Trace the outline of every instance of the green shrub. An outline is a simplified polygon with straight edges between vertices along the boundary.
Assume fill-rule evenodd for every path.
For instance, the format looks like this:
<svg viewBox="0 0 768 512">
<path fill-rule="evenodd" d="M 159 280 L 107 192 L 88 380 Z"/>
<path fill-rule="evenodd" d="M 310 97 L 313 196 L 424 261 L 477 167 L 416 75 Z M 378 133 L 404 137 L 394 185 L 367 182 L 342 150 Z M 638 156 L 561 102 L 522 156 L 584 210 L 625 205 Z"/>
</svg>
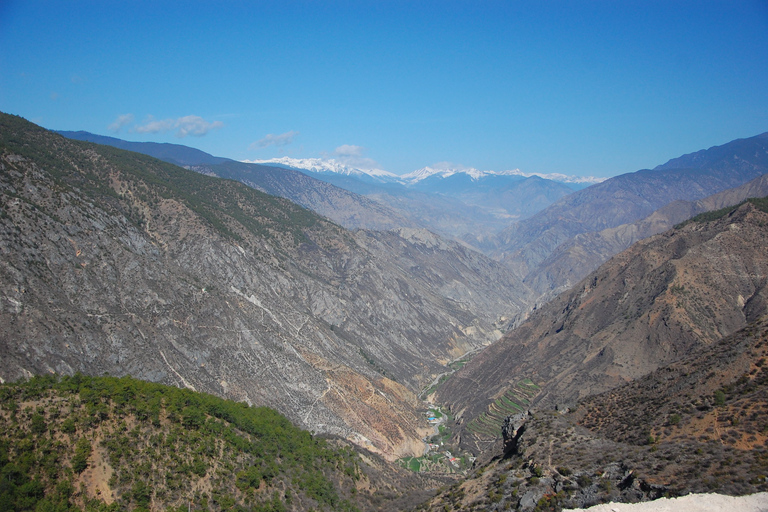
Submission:
<svg viewBox="0 0 768 512">
<path fill-rule="evenodd" d="M 87 460 L 90 456 L 92 450 L 91 443 L 85 437 L 81 437 L 78 441 L 75 448 L 75 453 L 72 459 L 72 469 L 78 474 L 83 472 L 87 468 L 88 464 Z"/>
</svg>

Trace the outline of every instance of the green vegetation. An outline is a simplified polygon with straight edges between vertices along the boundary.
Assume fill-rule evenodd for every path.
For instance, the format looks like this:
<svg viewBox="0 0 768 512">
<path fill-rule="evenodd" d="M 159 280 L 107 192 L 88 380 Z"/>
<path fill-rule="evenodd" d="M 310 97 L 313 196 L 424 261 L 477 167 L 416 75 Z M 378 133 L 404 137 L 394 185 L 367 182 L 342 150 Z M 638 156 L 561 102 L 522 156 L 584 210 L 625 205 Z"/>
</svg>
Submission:
<svg viewBox="0 0 768 512">
<path fill-rule="evenodd" d="M 675 226 L 675 228 L 680 228 L 690 223 L 704 223 L 714 221 L 722 218 L 730 214 L 741 206 L 747 203 L 751 203 L 758 209 L 764 212 L 768 213 L 768 197 L 762 198 L 750 198 L 734 206 L 727 207 L 717 210 L 703 213 L 696 216 Z"/>
<path fill-rule="evenodd" d="M 0 386 L 0 511 L 147 510 L 151 502 L 153 508 L 192 507 L 196 510 L 218 510 L 231 509 L 261 511 L 287 510 L 291 502 L 300 509 L 333 510 L 356 510 L 347 499 L 355 492 L 355 483 L 361 476 L 358 457 L 350 448 L 337 448 L 293 426 L 287 419 L 269 408 L 249 406 L 204 394 L 129 378 L 75 376 L 70 377 L 46 376 Z"/>
<path fill-rule="evenodd" d="M 529 379 L 524 379 L 518 383 L 490 405 L 487 411 L 471 421 L 467 426 L 467 430 L 479 437 L 484 438 L 498 438 L 501 434 L 501 426 L 505 418 L 508 416 L 520 413 L 525 411 L 533 398 L 537 395 L 540 388 Z"/>
<path fill-rule="evenodd" d="M 419 395 L 422 399 L 423 398 L 427 397 L 436 391 L 439 387 L 441 385 L 446 381 L 447 381 L 451 374 L 447 373 L 440 377 L 436 383 L 428 387 L 422 391 Z"/>
</svg>

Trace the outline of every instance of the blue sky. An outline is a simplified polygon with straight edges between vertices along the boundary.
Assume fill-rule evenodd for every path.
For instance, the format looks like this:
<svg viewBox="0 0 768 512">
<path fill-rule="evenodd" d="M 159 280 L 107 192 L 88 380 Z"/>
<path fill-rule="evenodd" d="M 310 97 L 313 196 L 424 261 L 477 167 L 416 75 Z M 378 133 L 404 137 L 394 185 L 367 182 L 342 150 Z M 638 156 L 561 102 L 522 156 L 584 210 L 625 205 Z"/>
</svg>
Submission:
<svg viewBox="0 0 768 512">
<path fill-rule="evenodd" d="M 546 1 L 285 1 L 217 2 L 0 0 L 0 110 L 22 116 L 49 129 L 83 130 L 130 140 L 181 143 L 221 156 L 245 160 L 275 157 L 341 157 L 401 174 L 441 162 L 482 169 L 609 176 L 657 165 L 682 154 L 768 131 L 768 0 L 690 1 Z"/>
</svg>

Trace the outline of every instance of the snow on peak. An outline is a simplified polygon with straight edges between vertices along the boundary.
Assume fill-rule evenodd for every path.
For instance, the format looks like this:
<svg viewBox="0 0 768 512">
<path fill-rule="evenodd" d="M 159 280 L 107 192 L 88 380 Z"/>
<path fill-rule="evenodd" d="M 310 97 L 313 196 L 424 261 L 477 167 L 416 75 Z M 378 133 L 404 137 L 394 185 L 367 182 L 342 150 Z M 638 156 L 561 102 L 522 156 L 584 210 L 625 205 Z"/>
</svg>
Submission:
<svg viewBox="0 0 768 512">
<path fill-rule="evenodd" d="M 382 169 L 364 169 L 348 165 L 335 159 L 282 157 L 262 160 L 243 160 L 243 162 L 279 166 L 319 173 L 332 173 L 350 176 L 369 176 L 383 182 L 398 182 L 407 185 L 411 185 L 433 176 L 447 178 L 457 174 L 466 174 L 476 181 L 488 176 L 512 176 L 529 177 L 536 176 L 541 178 L 563 183 L 584 184 L 596 184 L 608 179 L 590 176 L 574 176 L 557 173 L 522 172 L 518 169 L 499 171 L 482 171 L 475 168 L 457 167 L 438 164 L 434 166 L 428 166 L 400 176 Z"/>
<path fill-rule="evenodd" d="M 541 178 L 563 183 L 592 184 L 600 183 L 608 178 L 595 177 L 593 176 L 581 176 L 567 175 L 560 173 L 537 173 L 539 172 L 527 173 L 523 172 L 518 169 L 514 169 L 499 172 L 489 171 L 488 174 L 505 175 L 515 175 L 525 177 L 531 177 L 536 176 Z"/>
<path fill-rule="evenodd" d="M 366 175 L 378 178 L 384 180 L 396 180 L 400 177 L 392 173 L 379 169 L 361 169 L 347 165 L 334 159 L 308 158 L 300 158 L 282 157 L 263 160 L 244 160 L 245 163 L 254 163 L 267 165 L 272 164 L 297 169 L 320 173 L 333 173 L 351 176 L 357 176 Z"/>
<path fill-rule="evenodd" d="M 459 168 L 457 169 L 441 167 L 437 168 L 428 166 L 406 174 L 400 176 L 401 180 L 411 183 L 415 183 L 432 176 L 438 176 L 442 178 L 447 178 L 456 174 L 463 173 L 468 175 L 474 180 L 478 180 L 489 173 L 473 168 Z"/>
</svg>

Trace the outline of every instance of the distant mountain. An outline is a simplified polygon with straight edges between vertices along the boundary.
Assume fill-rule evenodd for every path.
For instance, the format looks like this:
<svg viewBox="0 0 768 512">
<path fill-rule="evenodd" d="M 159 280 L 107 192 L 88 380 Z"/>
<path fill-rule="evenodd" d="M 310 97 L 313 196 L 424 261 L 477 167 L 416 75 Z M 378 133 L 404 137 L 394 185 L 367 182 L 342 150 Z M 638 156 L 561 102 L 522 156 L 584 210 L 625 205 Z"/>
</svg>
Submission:
<svg viewBox="0 0 768 512">
<path fill-rule="evenodd" d="M 677 200 L 695 201 L 728 189 L 735 188 L 768 172 L 765 154 L 768 149 L 768 137 L 762 135 L 736 141 L 698 153 L 695 160 L 704 166 L 696 168 L 680 168 L 670 163 L 653 170 L 643 170 L 614 177 L 564 197 L 525 221 L 516 222 L 496 237 L 475 243 L 495 258 L 505 261 L 523 278 L 532 281 L 539 268 L 559 246 L 582 234 L 596 232 L 635 222 L 648 216 L 656 210 Z M 557 288 L 566 283 L 552 281 L 551 286 Z M 693 157 L 685 156 L 680 162 L 692 161 Z M 550 290 L 537 290 L 544 294 Z"/>
<path fill-rule="evenodd" d="M 449 405 L 460 422 L 458 435 L 468 446 L 496 436 L 504 416 L 501 411 L 525 397 L 526 379 L 540 388 L 526 400 L 541 406 L 574 403 L 577 399 L 615 387 L 677 360 L 695 348 L 713 343 L 768 313 L 768 289 L 765 277 L 768 273 L 768 214 L 749 203 L 738 208 L 719 211 L 720 218 L 707 222 L 694 222 L 639 242 L 607 262 L 571 289 L 532 313 L 525 322 L 479 354 L 466 366 L 451 377 L 437 392 L 437 402 Z M 759 205 L 767 209 L 768 201 L 763 200 Z"/>
<path fill-rule="evenodd" d="M 396 209 L 359 194 L 292 169 L 245 163 L 230 160 L 219 164 L 204 164 L 187 166 L 193 170 L 205 174 L 239 181 L 249 186 L 269 194 L 285 198 L 327 217 L 348 229 L 363 229 L 386 230 L 404 227 L 422 227 L 421 223 L 404 215 Z"/>
<path fill-rule="evenodd" d="M 697 201 L 675 201 L 657 210 L 647 217 L 630 224 L 625 224 L 595 232 L 583 233 L 561 244 L 542 262 L 526 276 L 525 282 L 535 290 L 542 294 L 552 296 L 572 286 L 612 256 L 626 249 L 637 241 L 665 231 L 699 214 L 735 205 L 749 198 L 768 196 L 768 173 L 738 187 L 721 192 Z"/>
<path fill-rule="evenodd" d="M 246 403 L 272 406 L 303 428 L 339 436 L 391 458 L 421 452 L 427 425 L 415 395 L 445 369 L 444 364 L 501 336 L 500 327 L 526 308 L 528 291 L 504 266 L 463 246 L 420 229 L 351 232 L 287 200 L 262 193 L 239 182 L 207 176 L 141 154 L 65 138 L 13 116 L 0 114 L 0 354 L 0 379 L 7 381 L 46 372 L 124 375 L 207 392 Z"/>
<path fill-rule="evenodd" d="M 508 226 L 511 222 L 529 217 L 560 198 L 588 185 L 602 181 L 600 178 L 567 176 L 562 174 L 546 174 L 524 173 L 518 170 L 496 172 L 465 168 L 458 169 L 426 167 L 405 175 L 399 176 L 379 170 L 360 169 L 340 164 L 334 160 L 284 158 L 253 161 L 265 165 L 278 165 L 306 172 L 312 176 L 373 199 L 399 212 L 402 216 L 445 235 L 462 238 L 471 245 L 476 245 Z"/>
<path fill-rule="evenodd" d="M 501 171 L 484 171 L 473 168 L 430 167 L 428 166 L 403 175 L 398 175 L 379 169 L 370 169 L 350 166 L 332 159 L 323 159 L 317 158 L 299 159 L 288 157 L 244 161 L 248 163 L 255 163 L 309 171 L 313 173 L 352 176 L 368 181 L 373 181 L 381 183 L 398 183 L 409 186 L 430 178 L 448 178 L 459 175 L 465 175 L 476 181 L 492 176 L 514 176 L 520 178 L 537 177 L 547 180 L 570 184 L 576 188 L 580 188 L 602 182 L 605 178 L 575 176 L 571 176 L 559 173 L 525 173 L 517 169 Z"/>
<path fill-rule="evenodd" d="M 495 176 L 505 176 L 523 178 L 536 177 L 547 180 L 569 184 L 577 189 L 604 181 L 606 179 L 589 176 L 587 177 L 565 175 L 560 173 L 524 173 L 518 169 L 502 171 L 483 171 L 473 168 L 442 168 L 426 167 L 401 176 L 400 177 L 401 182 L 408 184 L 414 184 L 430 178 L 448 178 L 458 175 L 465 175 L 476 181 L 482 180 L 485 178 Z"/>
<path fill-rule="evenodd" d="M 240 181 L 263 192 L 288 199 L 329 218 L 347 228 L 354 229 L 358 228 L 383 230 L 404 227 L 416 227 L 420 224 L 385 206 L 292 169 L 245 163 L 225 158 L 216 157 L 196 149 L 181 145 L 131 142 L 80 131 L 76 132 L 56 132 L 70 139 L 87 141 L 145 154 L 173 164 L 189 168 L 201 173 Z"/>
<path fill-rule="evenodd" d="M 363 169 L 350 166 L 337 161 L 334 159 L 327 159 L 313 158 L 299 159 L 288 157 L 277 158 L 262 160 L 247 160 L 246 163 L 253 163 L 271 166 L 277 166 L 292 169 L 309 171 L 313 173 L 324 174 L 335 174 L 345 176 L 354 176 L 365 181 L 370 181 L 382 183 L 393 182 L 399 182 L 399 177 L 392 173 L 378 169 Z"/>
<path fill-rule="evenodd" d="M 197 149 L 182 145 L 166 143 L 142 142 L 131 142 L 112 137 L 98 135 L 83 131 L 55 131 L 60 135 L 71 139 L 91 142 L 145 154 L 176 165 L 183 166 L 206 164 L 219 164 L 227 161 L 230 159 L 213 156 Z"/>
<path fill-rule="evenodd" d="M 329 218 L 345 227 L 384 230 L 402 227 L 424 227 L 446 236 L 462 239 L 471 246 L 487 240 L 516 220 L 526 218 L 576 189 L 601 180 L 597 178 L 570 177 L 560 174 L 547 175 L 522 173 L 518 170 L 496 172 L 471 169 L 439 169 L 425 168 L 405 176 L 398 176 L 383 170 L 355 168 L 332 159 L 296 159 L 288 157 L 240 162 L 213 156 L 195 149 L 173 144 L 139 143 L 82 132 L 57 132 L 66 137 L 98 143 L 142 153 L 207 174 L 238 180 L 267 193 L 286 198 Z M 298 171 L 309 178 L 302 178 Z"/>
<path fill-rule="evenodd" d="M 658 166 L 653 170 L 690 169 L 701 169 L 705 168 L 729 171 L 736 168 L 742 171 L 755 170 L 762 171 L 768 167 L 768 132 L 753 137 L 735 140 L 730 143 L 691 153 L 670 160 L 664 164 Z"/>
</svg>

